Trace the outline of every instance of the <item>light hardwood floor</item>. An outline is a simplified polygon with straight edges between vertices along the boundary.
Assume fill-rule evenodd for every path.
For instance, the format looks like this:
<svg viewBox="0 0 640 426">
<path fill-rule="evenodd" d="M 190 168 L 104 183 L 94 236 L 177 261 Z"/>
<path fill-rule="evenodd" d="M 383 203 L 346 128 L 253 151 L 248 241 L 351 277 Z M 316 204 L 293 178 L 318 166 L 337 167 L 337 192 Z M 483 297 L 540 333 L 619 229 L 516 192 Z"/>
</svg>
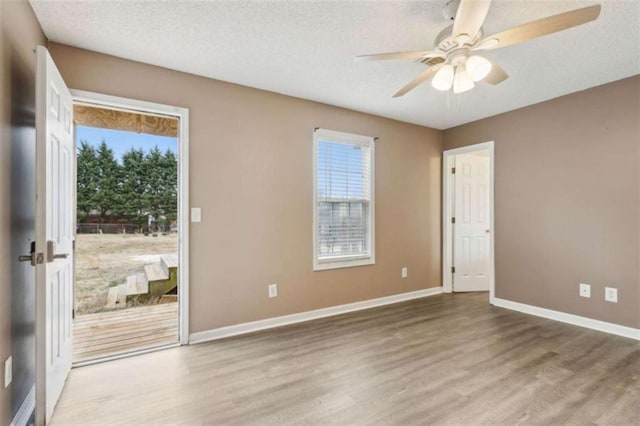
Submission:
<svg viewBox="0 0 640 426">
<path fill-rule="evenodd" d="M 144 425 L 195 424 L 492 424 L 521 424 L 544 425 L 569 424 L 640 425 L 640 342 L 489 306 L 487 294 L 472 294 L 440 295 L 219 341 L 177 348 L 73 370 L 53 418 L 53 425 L 117 424 Z"/>
</svg>

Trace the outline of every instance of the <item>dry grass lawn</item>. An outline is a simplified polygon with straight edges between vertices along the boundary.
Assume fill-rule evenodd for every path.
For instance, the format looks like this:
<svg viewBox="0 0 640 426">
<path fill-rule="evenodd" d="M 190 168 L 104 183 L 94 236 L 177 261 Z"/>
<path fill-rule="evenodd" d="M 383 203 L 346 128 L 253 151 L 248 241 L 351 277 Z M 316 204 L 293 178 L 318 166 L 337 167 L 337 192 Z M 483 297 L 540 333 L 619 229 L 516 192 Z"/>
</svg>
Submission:
<svg viewBox="0 0 640 426">
<path fill-rule="evenodd" d="M 158 262 L 159 254 L 176 253 L 178 249 L 178 239 L 177 234 L 171 234 L 166 236 L 160 235 L 156 237 L 134 234 L 78 234 L 76 246 L 76 284 L 75 288 L 76 306 L 76 313 L 80 315 L 97 312 L 104 311 L 109 287 L 125 283 L 128 275 L 143 272 L 144 265 Z"/>
</svg>

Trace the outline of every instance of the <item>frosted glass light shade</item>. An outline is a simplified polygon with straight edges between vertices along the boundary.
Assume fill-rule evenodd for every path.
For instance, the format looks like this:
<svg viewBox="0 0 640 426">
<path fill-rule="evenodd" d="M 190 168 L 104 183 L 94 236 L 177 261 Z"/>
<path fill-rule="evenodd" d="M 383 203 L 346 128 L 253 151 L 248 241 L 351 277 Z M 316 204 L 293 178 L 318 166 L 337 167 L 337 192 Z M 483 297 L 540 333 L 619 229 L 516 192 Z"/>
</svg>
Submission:
<svg viewBox="0 0 640 426">
<path fill-rule="evenodd" d="M 432 80 L 432 86 L 436 89 L 442 91 L 448 91 L 452 87 L 454 79 L 454 69 L 452 65 L 446 64 L 440 68 L 434 76 Z"/>
<path fill-rule="evenodd" d="M 466 64 L 466 68 L 467 72 L 472 80 L 477 82 L 483 79 L 488 75 L 491 70 L 492 66 L 491 62 L 485 58 L 480 56 L 472 56 L 467 59 Z"/>
<path fill-rule="evenodd" d="M 470 90 L 475 86 L 473 81 L 467 72 L 464 64 L 456 67 L 453 85 L 453 90 L 455 94 L 463 93 L 464 92 Z"/>
</svg>

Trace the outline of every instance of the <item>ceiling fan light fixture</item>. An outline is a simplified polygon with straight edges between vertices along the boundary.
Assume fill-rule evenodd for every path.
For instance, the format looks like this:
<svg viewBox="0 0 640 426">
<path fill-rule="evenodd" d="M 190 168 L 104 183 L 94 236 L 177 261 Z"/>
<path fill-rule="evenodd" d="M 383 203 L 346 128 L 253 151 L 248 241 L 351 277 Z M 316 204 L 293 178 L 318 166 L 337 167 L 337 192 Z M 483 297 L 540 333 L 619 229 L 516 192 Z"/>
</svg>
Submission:
<svg viewBox="0 0 640 426">
<path fill-rule="evenodd" d="M 453 66 L 449 64 L 445 64 L 439 69 L 435 75 L 432 80 L 432 86 L 436 89 L 442 91 L 446 91 L 450 90 L 453 84 L 454 78 L 454 70 Z"/>
<path fill-rule="evenodd" d="M 472 80 L 476 82 L 484 79 L 488 75 L 491 70 L 492 66 L 491 62 L 485 58 L 481 56 L 476 55 L 468 58 L 466 62 L 466 68 L 467 72 Z"/>
<path fill-rule="evenodd" d="M 465 65 L 463 64 L 456 67 L 453 85 L 453 91 L 456 95 L 467 91 L 473 89 L 475 85 L 473 81 L 467 72 Z"/>
<path fill-rule="evenodd" d="M 475 88 L 474 82 L 483 80 L 493 86 L 507 79 L 508 75 L 500 66 L 480 56 L 472 55 L 474 51 L 502 48 L 569 29 L 594 21 L 599 17 L 602 6 L 598 4 L 554 15 L 519 25 L 486 37 L 482 28 L 493 0 L 446 0 L 445 13 L 446 18 L 453 20 L 453 24 L 443 29 L 436 37 L 434 50 L 426 51 L 396 52 L 360 56 L 359 59 L 416 59 L 428 68 L 397 92 L 393 98 L 401 96 L 431 78 L 433 87 L 443 91 L 452 89 L 456 95 Z M 453 72 L 453 85 L 451 82 Z"/>
</svg>

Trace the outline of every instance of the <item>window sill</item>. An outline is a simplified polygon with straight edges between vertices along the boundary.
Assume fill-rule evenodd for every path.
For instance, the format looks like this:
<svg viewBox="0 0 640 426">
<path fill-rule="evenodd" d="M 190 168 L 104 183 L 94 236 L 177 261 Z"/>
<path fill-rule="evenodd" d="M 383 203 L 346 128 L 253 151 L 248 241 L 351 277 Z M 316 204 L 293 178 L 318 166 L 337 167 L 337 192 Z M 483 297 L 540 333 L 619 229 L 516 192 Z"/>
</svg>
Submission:
<svg viewBox="0 0 640 426">
<path fill-rule="evenodd" d="M 315 260 L 313 270 L 316 271 L 345 268 L 351 267 L 371 265 L 375 264 L 374 256 L 361 256 L 355 257 L 348 257 L 331 259 Z"/>
</svg>

